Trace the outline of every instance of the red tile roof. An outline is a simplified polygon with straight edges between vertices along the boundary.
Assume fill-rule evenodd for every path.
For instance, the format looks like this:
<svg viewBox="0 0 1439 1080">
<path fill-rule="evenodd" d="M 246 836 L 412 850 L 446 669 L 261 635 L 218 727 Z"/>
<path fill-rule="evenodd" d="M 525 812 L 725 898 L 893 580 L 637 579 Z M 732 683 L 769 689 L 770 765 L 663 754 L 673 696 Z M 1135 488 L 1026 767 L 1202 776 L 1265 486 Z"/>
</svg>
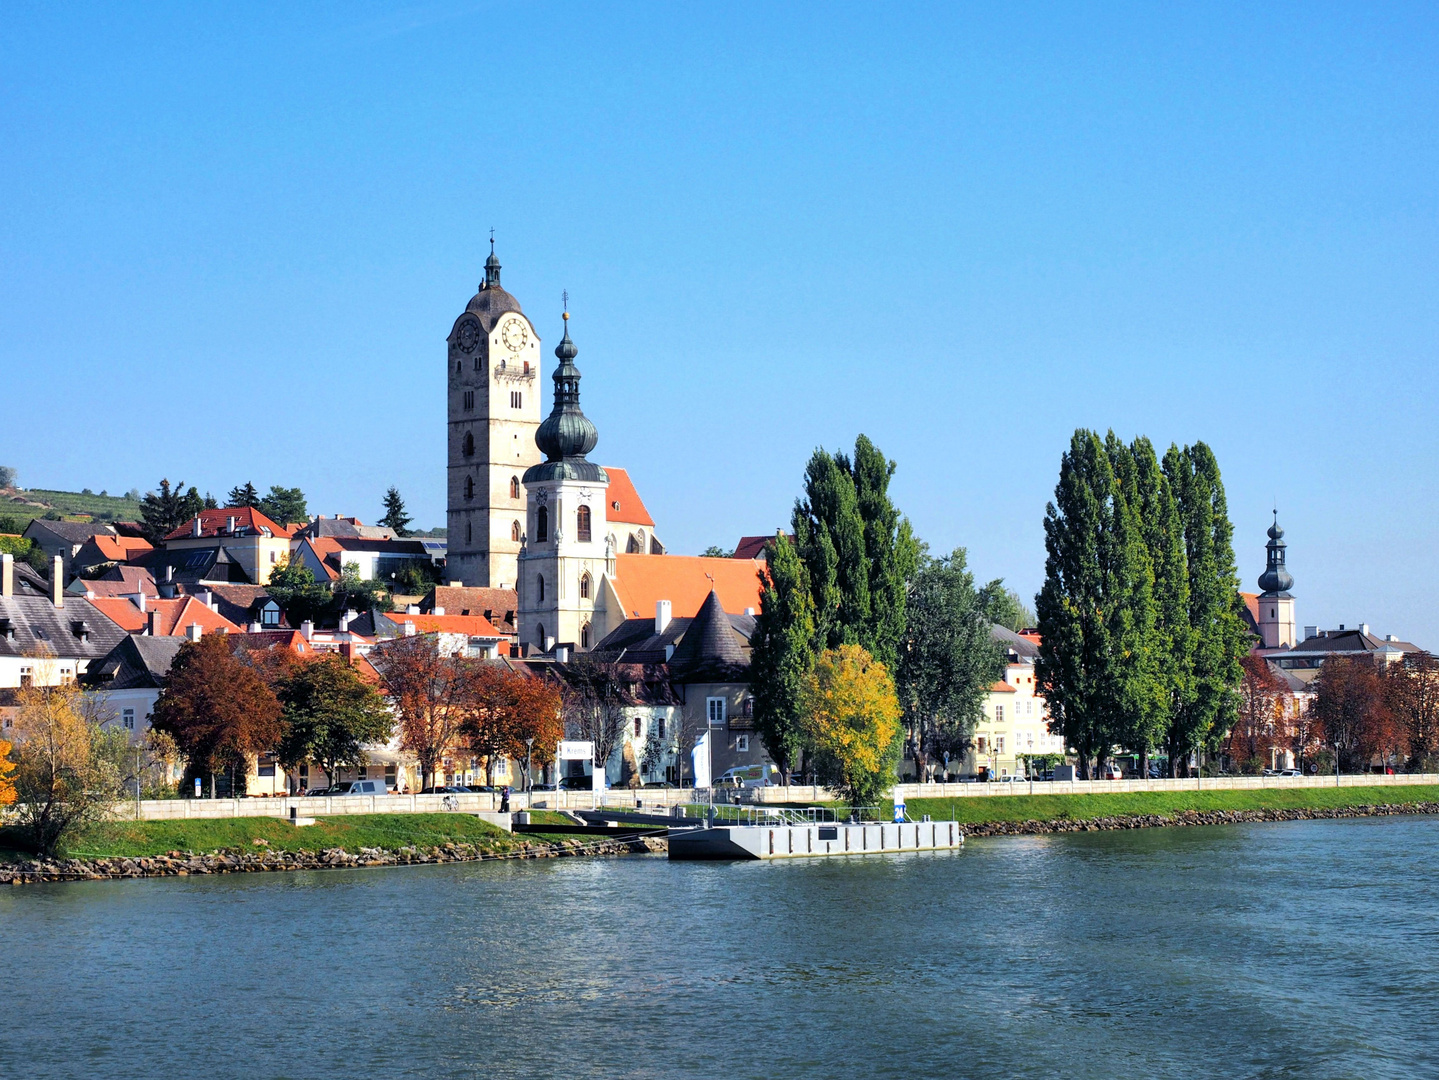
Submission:
<svg viewBox="0 0 1439 1080">
<path fill-rule="evenodd" d="M 768 535 L 741 537 L 734 551 L 733 558 L 740 559 L 754 559 L 762 557 L 765 545 L 774 539 L 774 534 Z M 795 539 L 792 535 L 786 534 L 791 542 Z"/>
<path fill-rule="evenodd" d="M 245 529 L 255 533 L 267 528 L 276 537 L 289 538 L 294 530 L 276 523 L 256 509 L 231 507 L 201 511 L 198 517 L 201 523 L 201 537 L 221 537 L 229 535 L 227 531 L 229 518 L 233 516 L 236 520 L 237 529 Z M 166 540 L 180 540 L 194 536 L 194 517 L 165 537 Z"/>
<path fill-rule="evenodd" d="M 712 588 L 717 593 L 724 612 L 740 615 L 746 608 L 758 609 L 761 590 L 759 571 L 763 564 L 750 560 L 693 556 L 629 554 L 616 554 L 616 571 L 613 584 L 620 598 L 625 618 L 653 618 L 657 601 L 670 600 L 674 617 L 694 617 L 699 611 Z"/>
<path fill-rule="evenodd" d="M 400 626 L 407 622 L 413 622 L 417 633 L 453 633 L 479 637 L 505 638 L 512 635 L 496 627 L 481 615 L 458 615 L 408 614 L 397 611 L 386 613 L 386 617 Z"/>
<path fill-rule="evenodd" d="M 145 613 L 130 599 L 123 597 L 97 597 L 90 601 L 93 606 L 130 633 L 143 633 L 151 624 L 150 613 L 155 613 L 157 619 L 156 636 L 183 636 L 191 624 L 200 624 L 203 633 L 223 632 L 236 633 L 240 631 L 240 627 L 207 607 L 194 597 L 185 597 L 174 599 L 148 599 Z"/>
<path fill-rule="evenodd" d="M 124 536 L 113 536 L 98 534 L 90 541 L 105 559 L 119 563 L 129 561 L 153 550 L 152 544 L 141 538 Z"/>
<path fill-rule="evenodd" d="M 632 483 L 626 470 L 605 465 L 605 471 L 609 478 L 606 513 L 607 521 L 639 525 L 653 528 L 654 523 Z"/>
</svg>

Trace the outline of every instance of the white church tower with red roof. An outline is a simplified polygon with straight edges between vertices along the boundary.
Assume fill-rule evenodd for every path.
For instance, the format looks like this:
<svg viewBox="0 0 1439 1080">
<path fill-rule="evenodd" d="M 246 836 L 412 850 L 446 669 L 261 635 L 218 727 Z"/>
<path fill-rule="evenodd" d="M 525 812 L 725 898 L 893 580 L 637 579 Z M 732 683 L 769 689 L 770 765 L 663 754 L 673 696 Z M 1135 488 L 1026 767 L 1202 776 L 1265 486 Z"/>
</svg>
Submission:
<svg viewBox="0 0 1439 1080">
<path fill-rule="evenodd" d="M 500 262 L 492 247 L 478 291 L 455 322 L 447 340 L 448 371 L 447 436 L 447 577 L 468 586 L 515 588 L 524 526 L 525 501 L 521 478 L 540 458 L 535 439 L 543 411 L 537 384 L 540 366 L 539 337 L 515 298 L 500 286 Z"/>
</svg>

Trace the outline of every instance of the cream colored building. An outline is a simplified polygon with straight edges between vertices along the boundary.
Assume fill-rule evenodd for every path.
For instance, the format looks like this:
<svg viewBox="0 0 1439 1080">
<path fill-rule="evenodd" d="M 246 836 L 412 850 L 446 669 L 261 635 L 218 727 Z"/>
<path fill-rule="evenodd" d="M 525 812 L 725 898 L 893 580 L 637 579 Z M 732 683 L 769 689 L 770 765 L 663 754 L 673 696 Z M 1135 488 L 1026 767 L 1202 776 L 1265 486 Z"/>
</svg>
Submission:
<svg viewBox="0 0 1439 1080">
<path fill-rule="evenodd" d="M 205 510 L 164 538 L 164 546 L 173 563 L 177 562 L 182 571 L 187 563 L 180 556 L 184 553 L 193 554 L 199 566 L 208 551 L 222 547 L 232 562 L 238 564 L 252 584 L 262 585 L 268 582 L 271 572 L 288 561 L 291 550 L 292 529 L 274 522 L 254 508 L 231 507 Z"/>
<path fill-rule="evenodd" d="M 999 777 L 1025 774 L 1023 757 L 1065 753 L 1063 737 L 1049 733 L 1046 700 L 1038 693 L 1034 667 L 1038 646 L 1030 639 L 995 625 L 992 631 L 994 638 L 1007 651 L 1004 681 L 995 683 L 984 699 L 984 718 L 976 727 L 973 748 L 966 758 L 960 775 L 973 775 L 984 769 L 987 775 Z"/>
<path fill-rule="evenodd" d="M 522 476 L 541 459 L 535 440 L 542 414 L 539 336 L 516 299 L 500 286 L 500 267 L 492 244 L 482 285 L 454 324 L 447 340 L 448 376 L 447 577 L 466 586 L 515 588 L 526 506 Z"/>
</svg>

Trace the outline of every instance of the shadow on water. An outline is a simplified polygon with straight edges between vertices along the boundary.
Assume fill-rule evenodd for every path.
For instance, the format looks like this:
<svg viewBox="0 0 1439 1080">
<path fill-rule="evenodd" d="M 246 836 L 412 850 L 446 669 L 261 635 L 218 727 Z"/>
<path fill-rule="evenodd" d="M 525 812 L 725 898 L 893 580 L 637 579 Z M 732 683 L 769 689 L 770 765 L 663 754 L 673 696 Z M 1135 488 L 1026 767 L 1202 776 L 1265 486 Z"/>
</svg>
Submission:
<svg viewBox="0 0 1439 1080">
<path fill-rule="evenodd" d="M 1402 1077 L 1439 1075 L 1439 1038 L 1429 1020 L 1439 983 L 1428 960 L 1439 935 L 1439 822 L 1416 818 L 1292 823 L 971 840 L 963 852 L 741 864 L 671 863 L 662 858 L 580 859 L 14 888 L 0 895 L 0 972 L 24 1016 L 0 1030 L 0 1062 L 24 1062 L 24 1076 L 173 1075 L 181 1062 L 221 1075 L 310 1077 L 337 1067 L 371 1076 Z"/>
</svg>

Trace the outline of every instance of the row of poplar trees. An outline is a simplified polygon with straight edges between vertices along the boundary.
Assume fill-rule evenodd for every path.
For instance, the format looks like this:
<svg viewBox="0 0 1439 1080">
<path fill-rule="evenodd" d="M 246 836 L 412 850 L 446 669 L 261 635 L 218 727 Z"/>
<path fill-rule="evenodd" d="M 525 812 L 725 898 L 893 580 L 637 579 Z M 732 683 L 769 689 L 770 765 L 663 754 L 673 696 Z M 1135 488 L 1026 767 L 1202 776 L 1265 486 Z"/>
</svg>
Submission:
<svg viewBox="0 0 1439 1080">
<path fill-rule="evenodd" d="M 1141 756 L 1141 775 L 1147 775 L 1150 751 L 1164 750 L 1173 776 L 1190 755 L 1214 750 L 1237 718 L 1242 659 L 1249 647 L 1232 544 L 1232 530 L 1217 461 L 1208 445 L 1171 446 L 1160 461 L 1147 437 L 1126 445 L 1114 435 L 1078 430 L 1063 457 L 1058 485 L 1045 517 L 1046 577 L 1035 604 L 1042 641 L 1036 673 L 1055 730 L 1077 751 L 1085 778 L 1119 747 Z"/>
</svg>

